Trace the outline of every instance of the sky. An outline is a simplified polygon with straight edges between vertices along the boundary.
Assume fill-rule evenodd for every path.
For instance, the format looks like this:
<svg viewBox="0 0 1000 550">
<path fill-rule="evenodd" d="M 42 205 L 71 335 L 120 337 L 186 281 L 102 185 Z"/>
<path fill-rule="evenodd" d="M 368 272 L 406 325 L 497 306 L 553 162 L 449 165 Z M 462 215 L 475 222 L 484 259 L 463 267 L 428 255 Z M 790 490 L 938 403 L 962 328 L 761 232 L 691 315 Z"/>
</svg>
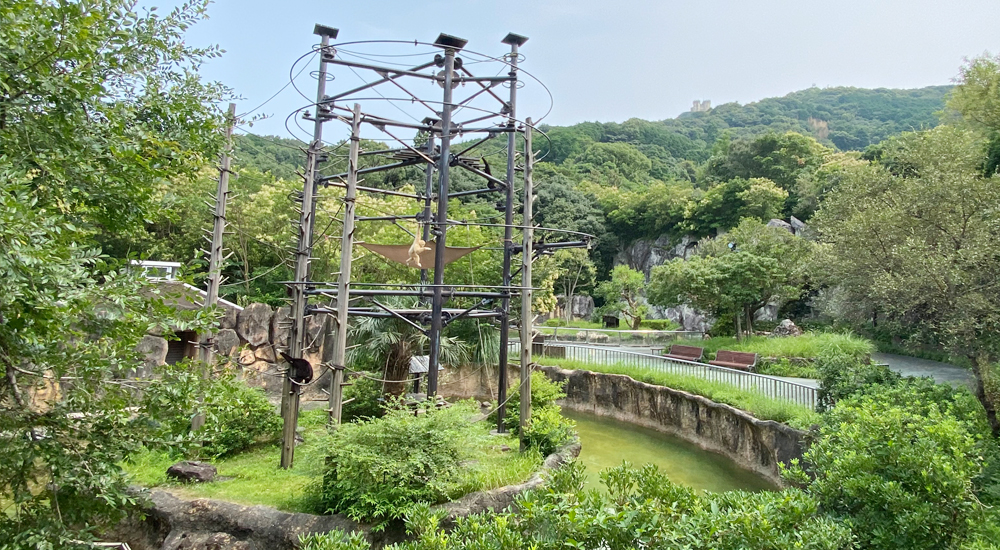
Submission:
<svg viewBox="0 0 1000 550">
<path fill-rule="evenodd" d="M 543 122 L 558 126 L 587 121 L 623 121 L 634 117 L 651 120 L 671 119 L 690 109 L 693 100 L 710 100 L 714 106 L 735 101 L 743 104 L 811 87 L 912 88 L 953 83 L 964 60 L 987 52 L 1000 53 L 1000 1 L 996 0 L 688 0 L 657 1 L 611 0 L 460 1 L 218 0 L 209 7 L 209 18 L 188 31 L 187 42 L 198 47 L 217 43 L 226 54 L 205 64 L 202 76 L 225 83 L 239 95 L 239 114 L 257 107 L 288 83 L 290 66 L 317 42 L 312 28 L 316 22 L 341 29 L 337 42 L 392 40 L 431 42 L 442 32 L 470 40 L 467 49 L 499 57 L 508 50 L 500 41 L 509 31 L 530 37 L 522 49 L 524 69 L 541 80 L 552 94 L 551 111 Z M 254 123 L 253 133 L 287 136 L 285 116 L 308 102 L 290 86 L 253 114 L 272 116 Z M 530 81 L 518 95 L 518 116 L 540 118 L 550 109 L 549 97 L 544 89 Z M 411 44 L 342 46 L 355 52 L 405 55 L 428 50 Z M 315 81 L 309 78 L 319 61 L 313 60 L 295 82 L 305 95 L 315 97 Z M 361 83 L 348 73 L 329 84 L 327 94 Z M 172 0 L 143 0 L 140 5 L 168 9 L 179 3 Z"/>
</svg>

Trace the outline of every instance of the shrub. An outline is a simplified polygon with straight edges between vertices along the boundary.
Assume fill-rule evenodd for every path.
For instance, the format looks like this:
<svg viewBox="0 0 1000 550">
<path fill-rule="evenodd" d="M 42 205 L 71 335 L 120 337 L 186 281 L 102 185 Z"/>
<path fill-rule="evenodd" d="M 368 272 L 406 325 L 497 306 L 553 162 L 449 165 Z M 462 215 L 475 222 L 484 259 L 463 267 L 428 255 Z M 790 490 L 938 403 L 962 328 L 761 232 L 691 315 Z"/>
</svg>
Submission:
<svg viewBox="0 0 1000 550">
<path fill-rule="evenodd" d="M 487 437 L 484 426 L 469 421 L 479 411 L 472 403 L 462 403 L 436 410 L 430 403 L 413 410 L 401 407 L 389 408 L 384 416 L 341 425 L 331 438 L 328 455 L 328 466 L 323 478 L 320 499 L 324 512 L 345 513 L 355 520 L 384 522 L 402 517 L 418 502 L 436 503 L 446 500 L 453 488 L 461 482 L 463 461 L 470 459 Z"/>
<path fill-rule="evenodd" d="M 822 412 L 831 408 L 837 401 L 855 394 L 867 387 L 873 385 L 892 385 L 897 383 L 902 377 L 884 366 L 873 364 L 869 359 L 860 359 L 855 355 L 837 350 L 821 352 L 814 364 L 820 375 L 820 387 L 817 393 L 817 409 Z"/>
<path fill-rule="evenodd" d="M 531 402 L 532 412 L 529 427 L 524 434 L 525 442 L 528 447 L 537 449 L 543 456 L 550 454 L 573 437 L 573 422 L 563 417 L 556 401 L 565 397 L 564 384 L 558 384 L 552 381 L 540 371 L 532 371 L 531 376 Z M 517 434 L 520 428 L 519 421 L 520 385 L 509 391 L 505 410 L 504 425 L 507 430 Z M 489 416 L 495 425 L 496 412 Z"/>
<path fill-rule="evenodd" d="M 361 419 L 382 417 L 384 413 L 384 402 L 382 398 L 382 384 L 374 379 L 379 377 L 375 373 L 363 372 L 352 376 L 351 381 L 352 385 L 344 388 L 343 397 L 345 402 L 342 406 L 342 422 L 350 422 Z"/>
<path fill-rule="evenodd" d="M 148 447 L 162 448 L 191 457 L 218 457 L 239 452 L 257 443 L 274 439 L 280 434 L 281 420 L 261 389 L 249 387 L 228 374 L 209 379 L 203 377 L 197 364 L 192 362 L 184 362 L 174 365 L 165 365 L 159 369 L 159 377 L 146 386 L 140 401 L 140 414 L 136 421 Z M 191 432 L 191 420 L 198 413 L 204 414 L 206 423 L 196 432 Z"/>
<path fill-rule="evenodd" d="M 981 470 L 975 439 L 969 432 L 965 423 L 941 411 L 934 403 L 923 403 L 915 407 L 899 405 L 877 392 L 845 399 L 825 415 L 818 437 L 803 456 L 814 479 L 808 486 L 808 492 L 818 499 L 823 509 L 849 522 L 863 547 L 881 549 L 947 548 L 962 538 L 972 515 L 977 509 L 971 481 Z M 920 393 L 910 390 L 911 397 Z"/>
</svg>

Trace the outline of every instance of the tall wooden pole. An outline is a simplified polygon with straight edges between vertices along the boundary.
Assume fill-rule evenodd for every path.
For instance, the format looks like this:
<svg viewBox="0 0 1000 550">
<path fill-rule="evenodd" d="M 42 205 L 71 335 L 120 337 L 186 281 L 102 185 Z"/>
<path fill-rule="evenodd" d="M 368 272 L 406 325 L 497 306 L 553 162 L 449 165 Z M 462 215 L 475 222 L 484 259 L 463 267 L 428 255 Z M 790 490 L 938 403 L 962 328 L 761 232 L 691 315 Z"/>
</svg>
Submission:
<svg viewBox="0 0 1000 550">
<path fill-rule="evenodd" d="M 338 281 L 337 308 L 337 324 L 332 359 L 333 376 L 331 380 L 329 404 L 330 408 L 330 424 L 339 424 L 341 420 L 344 373 L 346 366 L 346 355 L 348 320 L 349 288 L 352 267 L 353 237 L 355 225 L 355 212 L 356 202 L 361 112 L 359 103 L 354 105 L 351 127 L 347 176 L 341 249 L 340 270 Z"/>
<path fill-rule="evenodd" d="M 304 179 L 295 265 L 295 278 L 291 289 L 292 297 L 291 313 L 292 323 L 289 338 L 289 356 L 302 359 L 306 346 L 305 318 L 307 305 L 307 287 L 315 214 L 316 177 L 317 161 L 322 149 L 322 125 L 326 118 L 321 105 L 325 97 L 327 67 L 326 54 L 329 47 L 330 36 L 322 33 L 313 139 L 308 148 Z M 283 423 L 280 467 L 287 469 L 293 467 L 296 429 L 299 411 L 300 387 L 290 379 L 290 371 L 284 378 L 282 390 L 282 403 L 281 410 Z"/>
<path fill-rule="evenodd" d="M 207 286 L 207 294 L 204 305 L 205 309 L 210 309 L 218 303 L 218 296 L 222 280 L 221 269 L 223 259 L 223 239 L 226 226 L 226 210 L 229 191 L 229 177 L 231 169 L 231 160 L 229 154 L 232 148 L 232 139 L 236 118 L 235 114 L 236 108 L 235 103 L 230 103 L 227 114 L 227 123 L 225 131 L 226 146 L 221 156 L 221 166 L 215 201 L 214 223 L 209 262 Z M 200 359 L 210 365 L 214 360 L 214 350 L 213 345 L 214 331 L 208 331 L 203 336 L 200 348 L 201 355 Z"/>
<path fill-rule="evenodd" d="M 532 285 L 533 239 L 533 180 L 532 119 L 528 118 L 525 122 L 524 138 L 524 176 L 522 266 L 522 290 L 520 370 L 520 400 L 519 419 L 521 448 L 523 451 L 526 445 L 524 434 L 531 417 L 531 372 L 533 319 L 532 312 L 532 300 L 533 296 Z"/>
</svg>

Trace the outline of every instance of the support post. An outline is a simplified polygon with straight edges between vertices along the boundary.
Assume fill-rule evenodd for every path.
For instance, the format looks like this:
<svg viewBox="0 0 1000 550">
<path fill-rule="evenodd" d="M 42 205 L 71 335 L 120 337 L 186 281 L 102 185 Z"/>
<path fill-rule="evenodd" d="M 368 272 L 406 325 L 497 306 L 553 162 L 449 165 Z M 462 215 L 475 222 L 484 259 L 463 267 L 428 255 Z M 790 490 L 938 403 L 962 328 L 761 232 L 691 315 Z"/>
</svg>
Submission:
<svg viewBox="0 0 1000 550">
<path fill-rule="evenodd" d="M 521 450 L 525 451 L 526 443 L 524 434 L 531 417 L 531 373 L 533 320 L 532 311 L 533 288 L 532 279 L 533 247 L 533 166 L 534 158 L 532 146 L 532 121 L 529 117 L 525 122 L 524 137 L 524 187 L 523 210 L 522 275 L 521 295 L 522 303 L 521 318 L 520 385 L 520 407 L 519 411 L 520 441 Z"/>
<path fill-rule="evenodd" d="M 344 200 L 344 216 L 341 247 L 340 270 L 338 282 L 336 329 L 332 359 L 333 375 L 331 379 L 329 404 L 330 408 L 329 424 L 334 425 L 341 423 L 343 387 L 346 362 L 349 296 L 349 288 L 352 265 L 353 243 L 353 236 L 355 225 L 355 215 L 360 137 L 361 106 L 356 103 L 353 108 L 346 188 Z"/>
<path fill-rule="evenodd" d="M 430 342 L 427 393 L 428 399 L 432 398 L 437 392 L 440 345 L 442 328 L 443 290 L 445 263 L 445 255 L 449 182 L 451 127 L 453 92 L 452 87 L 456 52 L 454 48 L 449 47 L 445 49 L 444 64 L 444 88 L 441 115 L 441 134 L 440 157 L 438 163 L 439 179 L 437 201 L 437 214 L 434 220 L 434 234 L 436 238 L 431 324 L 429 335 Z"/>
<path fill-rule="evenodd" d="M 209 262 L 206 297 L 204 305 L 205 309 L 210 309 L 218 303 L 218 297 L 222 279 L 221 273 L 223 257 L 223 238 L 226 226 L 226 210 L 229 191 L 229 179 L 231 164 L 229 153 L 232 148 L 232 138 L 236 117 L 236 104 L 230 102 L 227 113 L 227 122 L 225 133 L 226 147 L 221 156 L 220 174 L 217 188 L 214 217 L 214 223 Z M 203 336 L 200 348 L 200 359 L 209 365 L 214 362 L 214 351 L 213 347 L 214 331 L 208 331 Z"/>
<path fill-rule="evenodd" d="M 508 104 L 508 125 L 511 131 L 508 132 L 505 207 L 505 221 L 503 245 L 502 281 L 504 296 L 501 301 L 499 365 L 498 372 L 498 394 L 497 431 L 502 434 L 505 430 L 504 425 L 508 385 L 508 371 L 511 268 L 513 249 L 513 214 L 516 144 L 516 133 L 514 129 L 516 122 L 516 109 L 518 42 L 512 42 L 510 57 L 510 98 Z"/>
<path fill-rule="evenodd" d="M 426 243 L 430 238 L 430 222 L 432 215 L 431 207 L 432 205 L 433 183 L 434 165 L 428 163 L 425 169 L 425 192 L 423 216 L 424 222 L 422 228 L 422 234 L 421 239 Z M 432 130 L 428 136 L 426 153 L 429 158 L 433 158 L 435 143 L 435 136 Z M 421 291 L 428 280 L 428 270 L 423 266 L 420 273 L 421 287 Z M 434 125 L 430 120 L 424 119 L 430 125 Z"/>
<path fill-rule="evenodd" d="M 308 278 L 314 226 L 317 160 L 322 148 L 322 127 L 325 117 L 320 106 L 325 96 L 327 63 L 323 54 L 329 48 L 330 36 L 324 33 L 321 37 L 321 49 L 313 139 L 308 148 L 307 152 L 295 264 L 295 276 L 291 291 L 292 296 L 291 313 L 292 322 L 289 338 L 289 356 L 301 359 L 306 347 L 305 318 L 308 298 L 306 285 Z M 283 419 L 282 442 L 280 464 L 282 468 L 289 469 L 293 466 L 296 430 L 299 411 L 300 389 L 286 373 L 282 388 L 281 414 Z"/>
</svg>

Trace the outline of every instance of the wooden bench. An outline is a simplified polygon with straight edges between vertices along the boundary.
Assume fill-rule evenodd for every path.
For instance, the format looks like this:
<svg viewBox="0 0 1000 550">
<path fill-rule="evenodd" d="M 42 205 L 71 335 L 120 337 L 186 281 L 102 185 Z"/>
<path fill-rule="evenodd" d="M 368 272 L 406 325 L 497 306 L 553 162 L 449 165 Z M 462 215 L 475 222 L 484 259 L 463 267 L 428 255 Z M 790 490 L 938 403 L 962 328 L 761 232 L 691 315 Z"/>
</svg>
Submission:
<svg viewBox="0 0 1000 550">
<path fill-rule="evenodd" d="M 682 345 L 678 345 L 671 345 L 669 353 L 665 354 L 664 357 L 684 360 L 696 362 L 700 361 L 703 357 L 704 349 L 700 347 Z"/>
<path fill-rule="evenodd" d="M 742 352 L 726 350 L 718 350 L 715 360 L 709 361 L 708 364 L 746 371 L 751 371 L 755 368 L 758 358 L 756 353 Z"/>
</svg>

